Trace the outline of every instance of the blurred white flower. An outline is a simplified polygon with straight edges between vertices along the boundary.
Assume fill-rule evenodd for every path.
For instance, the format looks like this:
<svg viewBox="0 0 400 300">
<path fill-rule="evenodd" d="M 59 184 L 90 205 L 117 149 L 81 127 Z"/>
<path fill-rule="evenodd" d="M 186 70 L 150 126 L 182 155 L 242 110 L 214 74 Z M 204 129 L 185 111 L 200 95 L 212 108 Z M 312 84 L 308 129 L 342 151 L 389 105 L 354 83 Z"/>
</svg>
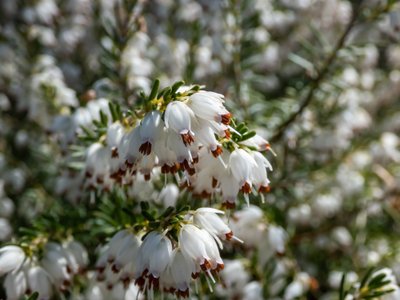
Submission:
<svg viewBox="0 0 400 300">
<path fill-rule="evenodd" d="M 310 278 L 308 274 L 306 273 L 299 273 L 298 275 L 297 273 L 293 281 L 286 287 L 283 298 L 286 300 L 292 300 L 302 296 L 303 295 L 308 291 L 310 284 Z"/>
<path fill-rule="evenodd" d="M 0 276 L 4 276 L 3 275 L 14 271 L 19 269 L 23 263 L 26 257 L 24 252 L 20 247 L 16 246 L 5 246 L 1 248 L 0 249 Z"/>
</svg>

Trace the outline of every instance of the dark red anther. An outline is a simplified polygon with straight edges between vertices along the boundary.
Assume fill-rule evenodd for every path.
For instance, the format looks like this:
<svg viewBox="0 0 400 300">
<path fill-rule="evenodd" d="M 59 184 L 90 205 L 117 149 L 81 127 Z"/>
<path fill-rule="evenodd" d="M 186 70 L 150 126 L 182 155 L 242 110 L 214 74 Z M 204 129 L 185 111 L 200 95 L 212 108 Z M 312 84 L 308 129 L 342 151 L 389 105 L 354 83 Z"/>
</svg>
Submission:
<svg viewBox="0 0 400 300">
<path fill-rule="evenodd" d="M 193 136 L 189 133 L 184 133 L 186 134 L 181 134 L 181 137 L 183 142 L 185 146 L 190 145 L 194 142 L 194 140 Z"/>
<path fill-rule="evenodd" d="M 218 180 L 216 178 L 212 177 L 212 187 L 215 188 L 216 188 L 218 184 Z"/>
<path fill-rule="evenodd" d="M 268 186 L 260 186 L 260 188 L 258 190 L 259 193 L 266 193 L 270 192 L 271 189 L 270 186 L 266 185 Z"/>
<path fill-rule="evenodd" d="M 139 148 L 139 152 L 143 154 L 144 155 L 149 155 L 151 152 L 152 148 L 152 144 L 150 142 L 146 142 L 142 144 Z"/>
<path fill-rule="evenodd" d="M 223 151 L 221 146 L 218 145 L 216 149 L 212 151 L 211 151 L 214 157 L 216 158 L 220 155 L 221 155 Z"/>
<path fill-rule="evenodd" d="M 233 233 L 231 230 L 230 232 L 225 234 L 226 240 L 228 240 L 228 241 L 232 239 L 233 235 Z"/>
<path fill-rule="evenodd" d="M 247 194 L 251 193 L 251 187 L 249 183 L 247 182 L 245 182 L 242 187 L 241 190 L 242 192 Z"/>
<path fill-rule="evenodd" d="M 228 114 L 221 115 L 221 123 L 226 124 L 224 125 L 229 125 L 231 117 L 231 113 L 226 113 Z"/>
<path fill-rule="evenodd" d="M 236 206 L 237 205 L 233 202 L 225 201 L 227 202 L 223 202 L 222 205 L 224 208 L 229 209 L 234 209 Z"/>
<path fill-rule="evenodd" d="M 119 156 L 118 148 L 117 147 L 113 147 L 111 150 L 111 157 L 114 158 L 118 158 Z"/>
</svg>

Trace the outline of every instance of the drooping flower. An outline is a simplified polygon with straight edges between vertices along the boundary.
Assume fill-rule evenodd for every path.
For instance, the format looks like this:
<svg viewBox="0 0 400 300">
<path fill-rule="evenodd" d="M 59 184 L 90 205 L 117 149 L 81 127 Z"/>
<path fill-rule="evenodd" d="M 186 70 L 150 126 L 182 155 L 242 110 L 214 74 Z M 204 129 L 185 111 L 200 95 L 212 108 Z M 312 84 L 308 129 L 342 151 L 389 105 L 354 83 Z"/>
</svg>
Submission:
<svg viewBox="0 0 400 300">
<path fill-rule="evenodd" d="M 139 151 L 144 155 L 149 155 L 154 147 L 155 143 L 162 133 L 164 126 L 164 122 L 162 121 L 160 112 L 156 111 L 152 111 L 147 113 L 141 123 L 139 127 L 140 143 Z"/>
<path fill-rule="evenodd" d="M 184 255 L 180 249 L 176 248 L 173 253 L 170 265 L 168 267 L 170 274 L 165 274 L 166 276 L 170 275 L 172 277 L 173 283 L 169 288 L 172 288 L 176 290 L 175 294 L 179 297 L 188 298 L 189 294 L 190 283 L 192 279 L 191 275 L 196 273 L 196 268 L 193 261 Z"/>
<path fill-rule="evenodd" d="M 224 101 L 224 96 L 220 94 L 212 92 L 206 91 L 200 91 L 190 96 L 188 103 L 188 105 L 197 117 L 201 118 L 205 120 L 214 121 L 228 125 L 230 121 L 231 115 L 223 105 Z"/>
<path fill-rule="evenodd" d="M 195 261 L 201 268 L 205 272 L 210 275 L 210 271 L 215 270 L 217 271 L 223 269 L 224 264 L 220 256 L 218 248 L 216 243 L 214 239 L 206 230 L 198 228 L 197 226 L 190 224 L 185 224 L 181 229 L 179 236 L 179 244 L 183 254 L 187 257 L 189 257 Z"/>
<path fill-rule="evenodd" d="M 162 190 L 160 192 L 158 196 L 158 200 L 162 203 L 164 207 L 175 206 L 177 200 L 179 195 L 179 189 L 177 186 L 177 185 L 171 183 L 164 186 Z"/>
<path fill-rule="evenodd" d="M 25 274 L 23 270 L 16 270 L 18 271 L 8 273 L 4 281 L 4 285 L 7 297 L 7 299 L 12 300 L 16 300 L 21 299 L 24 294 L 26 293 L 27 289 L 27 283 Z"/>
<path fill-rule="evenodd" d="M 268 160 L 264 157 L 261 153 L 253 151 L 251 154 L 255 162 L 255 165 L 253 165 L 252 176 L 252 181 L 259 193 L 260 192 L 268 192 L 269 190 L 269 180 L 267 177 L 267 169 L 271 170 L 272 172 L 272 167 Z"/>
<path fill-rule="evenodd" d="M 147 285 L 148 289 L 152 287 L 157 288 L 159 287 L 159 279 L 161 274 L 166 268 L 170 262 L 172 253 L 172 244 L 169 238 L 162 234 L 152 230 L 145 238 L 138 252 L 137 258 L 136 282 L 142 289 Z"/>
<path fill-rule="evenodd" d="M 20 268 L 26 257 L 24 252 L 20 247 L 11 245 L 9 246 L 5 246 L 1 248 L 0 249 L 0 276 L 2 276 L 7 273 L 11 272 Z"/>
<path fill-rule="evenodd" d="M 193 220 L 194 224 L 195 224 L 201 228 L 205 229 L 208 233 L 212 235 L 218 244 L 222 250 L 222 244 L 220 239 L 225 240 L 230 240 L 234 237 L 232 231 L 226 224 L 218 215 L 224 214 L 224 212 L 216 209 L 210 208 L 199 208 L 194 212 L 193 216 Z"/>
<path fill-rule="evenodd" d="M 165 123 L 166 127 L 172 129 L 181 136 L 183 142 L 186 146 L 192 144 L 194 141 L 194 134 L 191 129 L 191 119 L 194 115 L 192 110 L 188 106 L 182 102 L 178 101 L 173 101 L 167 105 L 165 112 Z"/>
<path fill-rule="evenodd" d="M 257 165 L 253 157 L 249 153 L 242 149 L 236 149 L 231 153 L 229 163 L 230 168 L 232 173 L 234 177 L 237 181 L 243 192 L 247 194 L 251 192 L 252 180 L 252 172 L 253 168 L 257 166 Z"/>
<path fill-rule="evenodd" d="M 26 276 L 28 287 L 29 292 L 33 293 L 37 291 L 39 295 L 39 299 L 50 299 L 53 294 L 53 290 L 52 286 L 51 279 L 46 271 L 42 267 L 38 266 L 35 266 L 28 268 L 26 272 Z"/>
<path fill-rule="evenodd" d="M 72 268 L 67 259 L 60 245 L 53 243 L 46 245 L 44 256 L 40 263 L 46 271 L 51 277 L 54 284 L 61 290 L 65 290 L 71 285 L 72 279 Z"/>
</svg>

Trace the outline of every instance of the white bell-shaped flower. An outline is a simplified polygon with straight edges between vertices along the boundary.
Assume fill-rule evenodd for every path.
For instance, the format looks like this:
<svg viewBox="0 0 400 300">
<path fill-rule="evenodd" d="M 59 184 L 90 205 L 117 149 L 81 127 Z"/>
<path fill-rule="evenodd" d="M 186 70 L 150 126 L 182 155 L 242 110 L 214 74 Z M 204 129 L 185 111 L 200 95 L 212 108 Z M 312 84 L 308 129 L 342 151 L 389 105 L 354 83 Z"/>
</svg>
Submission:
<svg viewBox="0 0 400 300">
<path fill-rule="evenodd" d="M 86 161 L 86 175 L 95 179 L 97 184 L 103 184 L 109 174 L 110 158 L 111 160 L 109 149 L 101 144 L 99 143 L 95 143 L 90 146 L 87 152 Z"/>
<path fill-rule="evenodd" d="M 24 252 L 20 247 L 11 245 L 9 246 L 5 246 L 1 248 L 0 249 L 0 276 L 2 276 L 7 273 L 11 272 L 19 268 L 20 268 L 26 257 Z"/>
<path fill-rule="evenodd" d="M 228 291 L 234 295 L 241 292 L 243 288 L 247 283 L 250 277 L 248 272 L 247 272 L 243 263 L 241 260 L 225 260 L 225 268 L 221 272 L 221 278 L 224 285 Z"/>
<path fill-rule="evenodd" d="M 79 133 L 80 133 L 82 129 L 80 128 L 83 126 L 85 127 L 90 126 L 93 120 L 91 115 L 87 108 L 83 107 L 78 107 L 72 116 L 72 121 L 77 129 L 76 131 Z"/>
<path fill-rule="evenodd" d="M 141 138 L 139 150 L 143 155 L 149 155 L 151 152 L 155 142 L 163 131 L 164 123 L 161 118 L 160 112 L 156 111 L 152 111 L 147 113 L 141 123 L 139 127 L 140 138 Z"/>
<path fill-rule="evenodd" d="M 187 224 L 182 227 L 179 236 L 179 244 L 182 251 L 184 255 L 191 258 L 204 269 L 209 269 L 210 267 L 209 260 L 211 259 L 208 255 L 206 250 L 206 246 L 203 241 L 201 229 L 194 225 Z"/>
<path fill-rule="evenodd" d="M 282 255 L 285 253 L 287 240 L 288 240 L 288 235 L 286 231 L 282 227 L 270 224 L 266 230 L 263 234 L 261 239 L 258 241 L 259 253 L 259 259 L 260 265 L 264 265 L 268 261 L 275 255 Z"/>
<path fill-rule="evenodd" d="M 171 258 L 172 250 L 172 244 L 169 238 L 162 236 L 158 243 L 157 243 L 155 248 L 153 249 L 150 257 L 149 266 L 149 272 L 153 277 L 158 278 L 163 270 L 164 270 L 169 263 Z"/>
<path fill-rule="evenodd" d="M 183 254 L 187 257 L 189 257 L 195 261 L 200 266 L 202 270 L 208 272 L 211 270 L 215 270 L 217 271 L 223 269 L 223 262 L 220 256 L 217 244 L 213 238 L 206 230 L 198 228 L 197 226 L 190 224 L 185 224 L 181 229 L 179 236 L 179 244 Z"/>
<path fill-rule="evenodd" d="M 144 179 L 147 181 L 150 180 L 151 176 L 152 173 L 154 168 L 157 164 L 158 163 L 158 159 L 154 152 L 153 152 L 148 155 L 144 156 L 140 161 L 137 167 L 138 167 L 138 170 L 144 175 Z"/>
<path fill-rule="evenodd" d="M 251 192 L 251 177 L 253 168 L 257 165 L 253 158 L 249 153 L 242 149 L 236 149 L 230 154 L 229 164 L 232 174 L 237 181 L 243 192 L 247 194 Z"/>
<path fill-rule="evenodd" d="M 172 278 L 175 283 L 176 294 L 180 297 L 186 298 L 189 297 L 189 291 L 190 283 L 192 278 L 192 274 L 196 273 L 196 268 L 193 261 L 185 256 L 179 248 L 174 250 L 171 263 L 169 267 Z"/>
<path fill-rule="evenodd" d="M 179 189 L 177 185 L 172 183 L 165 185 L 161 191 L 160 192 L 157 200 L 161 202 L 165 208 L 166 207 L 172 206 L 174 207 L 178 199 L 179 195 Z"/>
<path fill-rule="evenodd" d="M 106 137 L 106 142 L 108 147 L 111 151 L 111 154 L 112 158 L 119 158 L 118 147 L 124 134 L 124 129 L 122 125 L 118 122 L 115 122 L 108 127 Z"/>
<path fill-rule="evenodd" d="M 264 215 L 262 210 L 257 206 L 251 205 L 240 210 L 234 212 L 230 225 L 236 236 L 243 240 L 246 246 L 254 247 L 260 243 L 260 241 L 264 240 L 263 234 L 265 231 L 265 227 L 264 223 L 262 219 Z"/>
<path fill-rule="evenodd" d="M 270 150 L 270 145 L 268 141 L 266 140 L 261 136 L 257 134 L 256 135 L 242 142 L 241 143 L 241 144 L 256 148 L 259 151 L 263 151 Z"/>
<path fill-rule="evenodd" d="M 112 158 L 110 162 L 110 177 L 115 180 L 119 182 L 122 182 L 122 178 L 126 175 L 128 168 L 128 166 L 132 166 L 134 164 L 131 164 L 127 163 L 127 159 L 130 141 L 129 139 L 130 137 L 130 132 L 125 132 L 122 137 L 117 147 L 116 153 L 117 152 L 118 153 L 118 157 L 113 157 Z M 131 160 L 136 161 L 136 158 Z M 114 154 L 112 153 L 111 153 L 111 157 Z"/>
<path fill-rule="evenodd" d="M 87 106 L 86 108 L 89 112 L 91 116 L 92 120 L 99 120 L 100 118 L 100 111 L 101 111 L 108 117 L 109 123 L 112 118 L 109 106 L 109 102 L 107 99 L 101 98 L 94 101 L 90 101 Z"/>
<path fill-rule="evenodd" d="M 72 278 L 68 266 L 68 261 L 65 256 L 61 252 L 54 249 L 46 250 L 43 258 L 41 264 L 46 271 L 52 278 L 55 285 L 61 289 L 66 289 L 71 283 Z"/>
<path fill-rule="evenodd" d="M 213 154 L 214 157 L 218 157 L 222 152 L 222 148 L 220 144 L 217 140 L 215 136 L 215 132 L 214 131 L 207 122 L 200 119 L 198 119 L 194 124 L 194 130 L 196 134 L 196 139 Z"/>
<path fill-rule="evenodd" d="M 201 169 L 200 167 L 200 171 L 197 172 L 194 177 L 191 178 L 191 184 L 193 188 L 192 193 L 197 197 L 206 198 L 210 198 L 214 190 L 213 182 L 215 182 L 215 180 L 213 180 L 212 171 L 211 169 Z"/>
<path fill-rule="evenodd" d="M 103 282 L 95 282 L 88 287 L 85 293 L 85 299 L 90 300 L 106 300 L 107 298 L 107 290 Z"/>
<path fill-rule="evenodd" d="M 190 96 L 188 103 L 188 105 L 192 110 L 196 116 L 206 120 L 212 120 L 220 123 L 229 124 L 230 118 L 230 114 L 223 105 L 224 101 L 224 96 L 220 94 L 212 92 L 206 91 L 200 91 Z"/>
<path fill-rule="evenodd" d="M 242 293 L 244 296 L 245 294 L 245 298 L 249 300 L 262 300 L 264 299 L 263 292 L 263 288 L 262 284 L 258 281 L 251 281 L 243 288 Z"/>
<path fill-rule="evenodd" d="M 125 162 L 128 167 L 131 167 L 137 163 L 137 161 L 141 159 L 143 155 L 142 154 L 139 150 L 140 146 L 141 146 L 140 141 L 140 132 L 139 127 L 135 127 L 134 129 L 130 131 L 127 135 L 128 144 L 126 153 Z"/>
<path fill-rule="evenodd" d="M 178 169 L 177 168 L 177 154 L 167 146 L 173 144 L 168 142 L 168 131 L 165 127 L 160 133 L 159 138 L 155 141 L 154 150 L 155 153 L 158 158 L 158 163 L 161 168 L 161 172 L 164 174 L 169 173 L 176 173 Z M 176 135 L 179 142 L 182 146 L 183 151 L 188 155 L 188 151 L 179 137 L 176 133 L 171 130 L 175 136 Z"/>
<path fill-rule="evenodd" d="M 288 234 L 286 232 L 282 227 L 273 225 L 270 225 L 268 229 L 268 237 L 270 244 L 273 248 L 275 252 L 282 255 L 285 251 L 286 245 L 285 247 L 288 238 Z"/>
<path fill-rule="evenodd" d="M 191 145 L 194 141 L 194 137 L 193 139 L 194 134 L 191 130 L 191 120 L 194 116 L 193 112 L 187 105 L 182 102 L 178 101 L 173 101 L 168 104 L 164 115 L 166 127 L 172 129 L 181 136 L 182 140 L 185 145 Z"/>
<path fill-rule="evenodd" d="M 252 172 L 252 181 L 255 186 L 259 192 L 268 192 L 269 190 L 269 185 L 270 181 L 267 177 L 267 169 L 272 170 L 272 167 L 268 160 L 263 156 L 260 152 L 252 151 L 251 154 L 253 158 L 256 163 L 253 167 Z"/>
<path fill-rule="evenodd" d="M 222 177 L 224 179 L 225 173 L 229 173 L 226 169 L 224 163 L 224 159 L 229 156 L 225 152 L 220 155 L 217 160 L 204 146 L 198 151 L 199 162 L 195 165 L 196 171 L 196 175 L 191 178 L 191 184 L 193 188 L 193 194 L 194 194 L 203 198 L 207 198 L 211 196 L 219 186 L 219 182 Z"/>
<path fill-rule="evenodd" d="M 27 289 L 27 285 L 26 278 L 25 274 L 23 270 L 18 270 L 20 271 L 12 272 L 8 273 L 4 281 L 4 286 L 8 300 L 17 300 L 21 299 L 24 294 L 26 293 Z"/>
<path fill-rule="evenodd" d="M 109 246 L 108 250 L 103 254 L 107 257 L 107 262 L 112 263 L 114 262 L 118 252 L 119 252 L 122 246 L 129 235 L 130 234 L 128 230 L 121 230 L 116 233 L 111 239 L 108 244 Z"/>
<path fill-rule="evenodd" d="M 160 277 L 159 284 L 160 290 L 161 290 L 168 293 L 173 294 L 176 292 L 176 283 L 172 276 L 170 267 L 167 267 L 161 275 Z"/>
<path fill-rule="evenodd" d="M 177 162 L 179 163 L 183 163 L 184 161 L 191 162 L 193 161 L 192 155 L 190 150 L 185 144 L 182 140 L 177 133 L 171 130 L 168 130 L 167 133 L 167 142 L 166 142 L 168 149 L 175 153 Z"/>
<path fill-rule="evenodd" d="M 223 205 L 227 208 L 234 208 L 236 204 L 237 195 L 238 195 L 240 188 L 236 178 L 233 175 L 229 169 L 224 172 L 224 173 L 220 178 L 219 177 L 221 193 L 222 193 Z"/>
<path fill-rule="evenodd" d="M 295 299 L 302 296 L 303 295 L 308 291 L 310 284 L 310 276 L 306 273 L 302 272 L 297 274 L 296 275 L 293 281 L 286 287 L 283 298 L 286 300 L 290 300 Z"/>
<path fill-rule="evenodd" d="M 135 262 L 134 258 L 136 257 L 139 247 L 140 243 L 137 237 L 131 233 L 129 233 L 123 240 L 123 242 L 120 247 L 115 259 L 114 263 L 112 266 L 112 270 L 117 273 L 125 266 L 131 262 Z M 134 266 L 130 266 L 132 270 Z"/>
<path fill-rule="evenodd" d="M 70 240 L 72 241 L 67 242 L 64 247 L 74 258 L 78 268 L 76 272 L 81 272 L 85 269 L 89 262 L 89 259 L 87 251 L 83 245 L 79 242 L 75 240 Z"/>
<path fill-rule="evenodd" d="M 52 297 L 53 293 L 53 290 L 49 275 L 48 274 L 42 267 L 38 266 L 34 266 L 29 268 L 26 272 L 27 281 L 28 285 L 28 288 L 31 293 L 38 292 L 39 294 L 39 299 L 48 300 Z"/>
<path fill-rule="evenodd" d="M 138 252 L 137 259 L 136 283 L 143 288 L 147 277 L 149 282 L 148 287 L 149 289 L 152 285 L 154 288 L 158 288 L 159 284 L 159 278 L 161 274 L 167 267 L 171 260 L 172 249 L 172 245 L 171 241 L 167 237 L 160 233 L 153 231 L 152 230 L 145 238 Z"/>
<path fill-rule="evenodd" d="M 213 208 L 204 207 L 196 210 L 193 216 L 193 223 L 204 229 L 213 236 L 216 241 L 222 250 L 222 244 L 220 239 L 226 240 L 230 240 L 233 236 L 233 232 L 218 215 L 219 214 L 223 216 L 224 212 Z"/>
</svg>

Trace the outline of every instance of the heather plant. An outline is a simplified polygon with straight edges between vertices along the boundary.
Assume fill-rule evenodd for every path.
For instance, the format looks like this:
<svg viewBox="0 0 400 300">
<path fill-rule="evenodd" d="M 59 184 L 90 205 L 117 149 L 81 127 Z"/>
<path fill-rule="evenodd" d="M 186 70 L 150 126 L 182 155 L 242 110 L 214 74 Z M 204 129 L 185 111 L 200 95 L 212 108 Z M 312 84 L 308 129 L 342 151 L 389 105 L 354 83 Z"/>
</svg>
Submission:
<svg viewBox="0 0 400 300">
<path fill-rule="evenodd" d="M 181 299 L 320 299 L 325 300 L 400 299 L 400 240 L 400 137 L 400 4 L 392 0 L 175 0 L 19 0 L 0 3 L 0 299 Z"/>
</svg>

